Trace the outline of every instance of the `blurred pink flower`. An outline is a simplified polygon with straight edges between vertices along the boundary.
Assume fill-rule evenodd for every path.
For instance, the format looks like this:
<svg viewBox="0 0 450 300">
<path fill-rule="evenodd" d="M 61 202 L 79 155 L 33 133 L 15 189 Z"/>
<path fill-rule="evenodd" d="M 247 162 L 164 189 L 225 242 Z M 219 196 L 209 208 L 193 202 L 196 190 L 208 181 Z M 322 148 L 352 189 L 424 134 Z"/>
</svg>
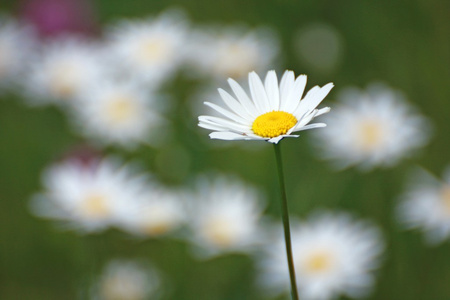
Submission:
<svg viewBox="0 0 450 300">
<path fill-rule="evenodd" d="M 90 0 L 24 0 L 21 9 L 21 17 L 33 25 L 42 37 L 51 37 L 68 34 L 85 35 L 91 35 L 96 33 L 97 29 L 94 11 Z"/>
</svg>

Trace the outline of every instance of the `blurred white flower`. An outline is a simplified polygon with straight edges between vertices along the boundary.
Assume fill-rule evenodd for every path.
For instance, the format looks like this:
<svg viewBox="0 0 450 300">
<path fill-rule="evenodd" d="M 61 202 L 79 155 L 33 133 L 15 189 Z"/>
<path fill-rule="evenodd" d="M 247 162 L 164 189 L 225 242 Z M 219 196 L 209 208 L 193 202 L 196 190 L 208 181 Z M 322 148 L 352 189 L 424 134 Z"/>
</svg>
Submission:
<svg viewBox="0 0 450 300">
<path fill-rule="evenodd" d="M 93 298 L 96 300 L 136 300 L 157 299 L 161 288 L 161 281 L 159 273 L 153 267 L 149 266 L 142 262 L 126 260 L 112 260 L 106 267 L 94 288 L 93 293 Z"/>
<path fill-rule="evenodd" d="M 32 212 L 38 216 L 59 220 L 68 227 L 76 229 L 83 233 L 95 232 L 103 230 L 110 226 L 119 224 L 130 215 L 131 203 L 136 199 L 142 197 L 146 187 L 144 176 L 134 173 L 133 168 L 123 165 L 115 159 L 109 158 L 101 160 L 93 160 L 86 162 L 76 159 L 70 159 L 49 167 L 43 174 L 42 179 L 44 191 L 34 196 L 31 203 Z"/>
<path fill-rule="evenodd" d="M 186 217 L 185 207 L 180 200 L 181 197 L 178 192 L 165 190 L 161 187 L 157 187 L 153 184 L 152 186 L 147 186 L 148 190 L 142 198 L 132 200 L 133 209 L 131 211 L 129 216 L 120 224 L 121 228 L 139 237 L 159 237 L 171 233 L 180 226 Z"/>
<path fill-rule="evenodd" d="M 350 297 L 363 297 L 369 292 L 374 283 L 374 278 L 372 271 L 379 266 L 379 257 L 384 247 L 379 230 L 363 221 L 356 221 L 350 215 L 343 213 L 323 213 L 315 214 L 305 222 L 293 225 L 291 231 L 294 262 L 300 299 L 311 300 L 318 300 L 335 299 L 340 295 L 346 295 Z M 259 282 L 262 288 L 272 295 L 288 291 L 290 286 L 284 239 L 281 232 L 277 231 L 276 238 L 267 245 L 264 255 L 259 260 L 260 277 Z"/>
<path fill-rule="evenodd" d="M 196 191 L 192 196 L 188 210 L 189 216 L 187 222 L 191 232 L 188 238 L 194 243 L 196 252 L 199 257 L 209 257 L 231 252 L 248 252 L 260 239 L 261 234 L 259 224 L 264 207 L 260 198 L 260 193 L 252 187 L 246 185 L 242 182 L 234 178 L 221 176 L 217 176 L 213 178 L 208 178 L 202 177 L 197 180 Z"/>
<path fill-rule="evenodd" d="M 411 229 L 416 228 L 421 229 L 424 233 L 426 240 L 429 244 L 436 244 L 450 238 L 450 167 L 448 167 L 444 173 L 442 181 L 436 178 L 432 175 L 424 170 L 420 169 L 415 173 L 408 186 L 401 198 L 401 201 L 397 208 L 397 214 L 400 222 L 407 228 Z"/>
<path fill-rule="evenodd" d="M 26 77 L 22 79 L 25 87 L 24 91 L 29 103 L 33 105 L 53 103 L 61 105 L 65 105 L 74 99 L 81 93 L 89 89 L 90 85 L 104 78 L 106 71 L 106 67 L 103 58 L 101 45 L 78 39 L 70 38 L 63 38 L 58 40 L 54 40 L 45 45 L 41 50 L 40 56 L 31 64 Z"/>
<path fill-rule="evenodd" d="M 230 77 L 238 79 L 243 77 L 252 71 L 265 72 L 269 69 L 273 69 L 279 50 L 279 42 L 274 33 L 267 29 L 260 28 L 252 31 L 247 29 L 235 27 L 227 27 L 216 30 L 198 30 L 192 34 L 189 54 L 189 58 L 191 65 L 202 74 L 209 76 L 211 75 L 218 79 L 226 79 Z"/>
<path fill-rule="evenodd" d="M 410 156 L 418 148 L 426 144 L 429 138 L 429 125 L 426 119 L 419 115 L 405 100 L 403 94 L 382 84 L 371 84 L 365 92 L 352 87 L 341 92 L 339 96 L 341 103 L 333 109 L 333 113 L 322 119 L 329 125 L 326 129 L 315 132 L 317 145 L 322 151 L 324 157 L 335 161 L 337 167 L 343 168 L 357 164 L 363 170 L 371 169 L 377 166 L 387 167 L 395 165 L 402 158 Z"/>
<path fill-rule="evenodd" d="M 228 81 L 235 95 L 236 99 L 225 91 L 219 88 L 220 96 L 226 105 L 226 109 L 210 102 L 205 102 L 206 105 L 212 108 L 221 115 L 220 117 L 210 116 L 200 116 L 198 126 L 214 131 L 209 135 L 212 139 L 231 140 L 256 140 L 267 141 L 275 144 L 285 137 L 299 137 L 291 133 L 314 128 L 325 127 L 324 123 L 309 124 L 315 117 L 328 112 L 328 107 L 320 109 L 316 108 L 334 86 L 331 82 L 322 87 L 315 86 L 303 97 L 306 84 L 306 75 L 301 75 L 295 78 L 294 72 L 286 70 L 279 85 L 275 71 L 268 71 L 264 83 L 254 71 L 249 74 L 250 98 L 237 82 L 230 78 Z"/>
<path fill-rule="evenodd" d="M 342 38 L 338 31 L 335 28 L 328 24 L 316 23 L 305 27 L 299 30 L 294 40 L 296 53 L 302 62 L 316 70 L 324 72 L 329 72 L 334 70 L 342 58 L 343 50 L 343 43 Z"/>
<path fill-rule="evenodd" d="M 128 21 L 117 24 L 109 29 L 108 36 L 108 48 L 110 49 L 114 63 L 121 64 L 125 73 L 142 81 L 142 82 L 155 84 L 168 78 L 179 66 L 184 61 L 187 37 L 188 24 L 183 14 L 179 11 L 168 11 L 156 17 L 140 21 Z"/>
<path fill-rule="evenodd" d="M 37 47 L 37 43 L 35 34 L 29 26 L 22 24 L 15 20 L 6 16 L 0 15 L 0 93 L 4 89 L 18 86 L 17 85 L 18 81 L 22 79 L 21 77 L 27 65 L 33 57 Z"/>
<path fill-rule="evenodd" d="M 153 92 L 134 83 L 127 83 L 126 81 L 110 80 L 104 80 L 93 85 L 86 91 L 82 93 L 73 106 L 73 115 L 76 123 L 81 132 L 87 136 L 93 141 L 103 144 L 116 144 L 126 148 L 134 148 L 138 144 L 144 142 L 151 144 L 155 144 L 166 132 L 162 126 L 163 119 L 157 111 L 156 94 Z"/>
</svg>

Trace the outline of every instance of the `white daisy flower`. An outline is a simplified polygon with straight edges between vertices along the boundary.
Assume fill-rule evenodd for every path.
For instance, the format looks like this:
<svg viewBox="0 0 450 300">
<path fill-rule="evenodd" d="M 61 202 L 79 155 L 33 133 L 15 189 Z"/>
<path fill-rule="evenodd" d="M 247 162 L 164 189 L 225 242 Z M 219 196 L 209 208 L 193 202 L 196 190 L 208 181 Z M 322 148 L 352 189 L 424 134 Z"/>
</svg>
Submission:
<svg viewBox="0 0 450 300">
<path fill-rule="evenodd" d="M 340 295 L 345 295 L 356 298 L 365 296 L 374 284 L 374 278 L 372 271 L 379 266 L 379 256 L 384 248 L 378 230 L 362 221 L 356 221 L 349 215 L 342 213 L 338 214 L 332 213 L 315 214 L 306 222 L 293 225 L 291 230 L 292 238 L 292 247 L 297 283 L 300 299 L 309 299 L 318 300 L 335 299 Z M 260 274 L 259 283 L 270 295 L 288 291 L 290 287 L 284 240 L 280 231 L 275 241 L 267 246 L 265 255 L 259 262 Z"/>
<path fill-rule="evenodd" d="M 306 75 L 299 75 L 296 80 L 293 71 L 285 71 L 279 86 L 275 71 L 268 71 L 264 84 L 254 71 L 249 74 L 250 99 L 237 82 L 230 78 L 228 81 L 236 97 L 235 98 L 220 88 L 219 92 L 228 109 L 209 102 L 204 103 L 225 117 L 205 116 L 199 116 L 199 126 L 214 131 L 209 136 L 214 139 L 231 140 L 264 140 L 275 144 L 285 137 L 299 137 L 291 133 L 314 128 L 325 127 L 324 123 L 307 124 L 315 117 L 328 112 L 330 108 L 315 109 L 334 86 L 331 82 L 321 88 L 315 85 L 302 100 L 306 84 Z"/>
<path fill-rule="evenodd" d="M 450 167 L 448 167 L 443 176 L 443 182 L 424 170 L 420 170 L 416 172 L 415 176 L 402 196 L 401 201 L 397 208 L 397 214 L 400 221 L 405 227 L 410 229 L 415 228 L 421 229 L 424 233 L 426 240 L 429 244 L 436 244 L 450 238 Z"/>
<path fill-rule="evenodd" d="M 350 88 L 340 94 L 341 103 L 332 114 L 323 119 L 329 126 L 325 129 L 316 133 L 318 147 L 322 149 L 324 157 L 336 161 L 337 167 L 342 168 L 357 164 L 362 169 L 368 170 L 377 166 L 391 167 L 404 157 L 410 156 L 413 151 L 422 146 L 428 141 L 429 137 L 428 131 L 429 127 L 428 122 L 421 116 L 414 112 L 414 109 L 407 104 L 402 93 L 381 84 L 373 84 L 365 91 Z"/>
<path fill-rule="evenodd" d="M 155 99 L 156 95 L 152 92 L 133 83 L 128 83 L 125 81 L 110 80 L 100 82 L 92 86 L 78 98 L 73 108 L 73 115 L 77 126 L 83 134 L 90 138 L 94 141 L 103 144 L 116 144 L 128 148 L 134 148 L 136 145 L 145 141 L 151 141 L 150 143 L 157 143 L 158 139 L 164 135 L 158 127 L 162 127 L 163 119 L 155 109 L 156 103 Z"/>
<path fill-rule="evenodd" d="M 186 35 L 188 26 L 183 15 L 177 11 L 169 11 L 155 18 L 141 21 L 131 21 L 120 23 L 110 29 L 108 46 L 116 63 L 119 62 L 127 73 L 145 82 L 158 82 L 167 78 L 176 70 L 185 57 L 184 50 L 186 47 Z"/>
<path fill-rule="evenodd" d="M 130 167 L 124 166 L 114 159 L 105 159 L 98 161 L 83 162 L 75 159 L 68 160 L 51 166 L 43 173 L 42 179 L 45 191 L 33 197 L 31 204 L 32 212 L 38 216 L 60 220 L 68 227 L 77 229 L 81 232 L 91 232 L 100 231 L 117 224 L 130 215 L 131 206 L 129 203 L 135 199 L 141 197 L 145 188 L 145 183 L 142 176 L 134 174 Z"/>
<path fill-rule="evenodd" d="M 99 81 L 105 76 L 106 68 L 101 54 L 102 50 L 100 46 L 85 41 L 69 38 L 59 40 L 55 40 L 44 46 L 42 50 L 39 58 L 34 61 L 27 75 L 24 79 L 25 90 L 24 92 L 30 103 L 36 105 L 41 104 L 54 103 L 64 105 L 68 102 L 73 101 L 80 93 L 89 88 L 91 84 Z"/>
<path fill-rule="evenodd" d="M 93 298 L 97 300 L 134 300 L 157 299 L 161 288 L 161 281 L 159 273 L 153 267 L 143 264 L 142 262 L 126 260 L 112 260 L 106 267 L 93 290 Z"/>
<path fill-rule="evenodd" d="M 265 29 L 258 29 L 250 31 L 243 28 L 229 27 L 213 31 L 199 30 L 191 36 L 193 42 L 191 47 L 189 56 L 191 64 L 203 74 L 212 75 L 217 79 L 234 78 L 242 78 L 252 71 L 265 71 L 269 68 L 273 68 L 273 64 L 279 51 L 279 42 L 272 31 Z"/>
<path fill-rule="evenodd" d="M 197 188 L 196 192 L 192 197 L 189 210 L 189 216 L 187 222 L 192 233 L 189 237 L 196 247 L 196 254 L 201 257 L 209 257 L 231 252 L 248 252 L 259 240 L 261 234 L 259 231 L 259 222 L 264 208 L 260 199 L 260 195 L 258 191 L 233 178 L 219 176 L 212 179 L 200 178 L 197 182 Z"/>
<path fill-rule="evenodd" d="M 0 15 L 0 91 L 18 83 L 25 68 L 32 58 L 37 46 L 35 34 L 29 27 L 14 20 L 8 17 Z"/>
<path fill-rule="evenodd" d="M 172 232 L 180 226 L 185 219 L 186 215 L 184 205 L 180 202 L 180 197 L 178 193 L 153 186 L 148 188 L 149 191 L 142 197 L 133 201 L 133 208 L 128 218 L 122 222 L 121 227 L 132 234 L 142 237 L 157 237 L 165 235 Z"/>
</svg>

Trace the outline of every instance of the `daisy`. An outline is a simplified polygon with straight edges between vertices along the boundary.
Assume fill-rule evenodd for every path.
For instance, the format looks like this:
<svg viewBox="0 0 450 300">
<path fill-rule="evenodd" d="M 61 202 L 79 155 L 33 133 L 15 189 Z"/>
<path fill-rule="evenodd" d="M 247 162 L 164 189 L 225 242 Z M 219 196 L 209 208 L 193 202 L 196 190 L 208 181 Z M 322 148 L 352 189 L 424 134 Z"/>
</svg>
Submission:
<svg viewBox="0 0 450 300">
<path fill-rule="evenodd" d="M 145 183 L 141 175 L 136 175 L 130 167 L 124 166 L 114 159 L 110 158 L 101 160 L 93 160 L 86 162 L 76 159 L 69 159 L 51 166 L 43 173 L 42 180 L 44 189 L 41 193 L 34 196 L 31 203 L 32 212 L 38 216 L 59 220 L 68 227 L 73 228 L 85 233 L 100 231 L 117 224 L 130 215 L 129 211 L 132 207 L 129 202 L 142 196 L 145 189 Z"/>
<path fill-rule="evenodd" d="M 98 81 L 104 77 L 106 71 L 101 54 L 102 50 L 100 46 L 81 40 L 69 38 L 55 40 L 44 46 L 42 50 L 39 58 L 34 61 L 27 75 L 24 79 L 25 91 L 26 96 L 31 104 L 45 104 L 50 103 L 65 104 L 73 100 L 93 83 Z"/>
<path fill-rule="evenodd" d="M 83 134 L 90 138 L 94 141 L 103 144 L 114 144 L 129 148 L 133 148 L 138 144 L 144 141 L 150 140 L 156 143 L 158 139 L 163 119 L 155 109 L 156 103 L 154 93 L 132 82 L 112 80 L 102 80 L 104 81 L 98 82 L 80 95 L 72 107 L 73 116 L 77 126 Z"/>
<path fill-rule="evenodd" d="M 442 181 L 436 178 L 424 170 L 420 170 L 416 172 L 415 176 L 411 181 L 408 187 L 402 196 L 401 201 L 397 208 L 397 214 L 400 221 L 405 227 L 410 229 L 415 228 L 421 229 L 424 233 L 426 240 L 429 244 L 436 244 L 442 242 L 450 237 L 450 167 L 444 172 Z"/>
<path fill-rule="evenodd" d="M 190 239 L 196 247 L 198 256 L 209 257 L 231 252 L 248 252 L 259 240 L 261 234 L 259 231 L 259 224 L 263 209 L 263 205 L 259 199 L 259 193 L 253 188 L 246 185 L 239 180 L 228 177 L 219 176 L 211 179 L 201 178 L 198 179 L 196 192 L 192 197 L 189 210 L 189 214 L 187 222 L 191 232 Z"/>
<path fill-rule="evenodd" d="M 139 199 L 134 199 L 133 204 L 134 206 L 130 213 L 129 218 L 122 222 L 121 227 L 132 234 L 142 237 L 157 237 L 165 235 L 172 232 L 181 225 L 185 218 L 185 211 L 180 199 L 181 198 L 178 193 L 153 186 L 148 188 L 149 191 Z"/>
<path fill-rule="evenodd" d="M 116 25 L 109 30 L 108 37 L 108 48 L 111 52 L 115 63 L 119 62 L 122 66 L 123 70 L 131 76 L 136 77 L 144 82 L 152 83 L 167 79 L 178 67 L 184 59 L 184 51 L 186 42 L 187 24 L 183 15 L 177 11 L 169 11 L 157 17 L 139 21 L 127 21 Z"/>
<path fill-rule="evenodd" d="M 113 260 L 107 265 L 93 290 L 93 299 L 100 300 L 134 300 L 157 299 L 160 292 L 161 284 L 160 274 L 153 267 L 143 264 L 142 262 L 126 260 Z"/>
<path fill-rule="evenodd" d="M 292 229 L 292 243 L 294 262 L 297 278 L 297 283 L 300 299 L 312 299 L 316 300 L 335 299 L 340 295 L 345 295 L 351 297 L 361 297 L 367 294 L 374 283 L 374 278 L 372 271 L 379 266 L 379 256 L 383 249 L 383 244 L 377 229 L 362 221 L 356 221 L 349 215 L 342 213 L 321 213 L 313 215 L 308 221 L 294 225 Z M 283 240 L 278 236 L 272 244 L 268 245 L 265 254 L 258 263 L 261 271 L 259 281 L 262 287 L 272 293 L 278 293 L 289 290 L 289 280 L 288 269 L 285 263 L 286 257 Z"/>
<path fill-rule="evenodd" d="M 17 84 L 27 65 L 30 61 L 36 49 L 37 44 L 35 40 L 34 32 L 27 26 L 18 22 L 11 18 L 0 15 L 0 92 L 9 86 Z"/>
<path fill-rule="evenodd" d="M 209 106 L 222 115 L 221 117 L 211 116 L 199 116 L 199 126 L 214 131 L 209 136 L 214 139 L 231 140 L 261 140 L 276 144 L 285 137 L 299 137 L 293 132 L 327 126 L 323 123 L 308 124 L 313 118 L 329 111 L 328 107 L 320 109 L 316 108 L 333 87 L 332 82 L 321 88 L 317 86 L 313 87 L 302 99 L 306 84 L 306 75 L 301 75 L 295 78 L 293 71 L 285 71 L 279 86 L 275 71 L 268 71 L 264 84 L 255 72 L 249 73 L 249 83 L 251 98 L 249 98 L 239 84 L 230 78 L 228 81 L 236 97 L 236 99 L 224 90 L 219 89 L 220 94 L 227 107 L 225 108 L 206 101 L 205 105 Z"/>
<path fill-rule="evenodd" d="M 324 119 L 330 127 L 320 132 L 316 132 L 316 139 L 318 147 L 322 150 L 324 157 L 336 161 L 336 166 L 340 168 L 357 165 L 364 171 L 378 166 L 387 167 L 394 165 L 403 158 L 409 156 L 417 149 L 426 144 L 429 138 L 429 125 L 426 119 L 414 112 L 413 108 L 406 102 L 402 93 L 381 84 L 371 84 L 366 91 L 351 88 L 343 91 L 339 96 L 341 103 L 333 114 Z"/>
<path fill-rule="evenodd" d="M 272 65 L 276 58 L 279 51 L 279 42 L 273 32 L 262 28 L 251 31 L 235 27 L 230 27 L 212 31 L 198 30 L 191 36 L 193 41 L 190 51 L 190 61 L 194 68 L 205 74 L 214 76 L 217 79 L 223 79 L 231 77 L 236 78 L 242 78 L 252 71 L 265 71 Z"/>
</svg>

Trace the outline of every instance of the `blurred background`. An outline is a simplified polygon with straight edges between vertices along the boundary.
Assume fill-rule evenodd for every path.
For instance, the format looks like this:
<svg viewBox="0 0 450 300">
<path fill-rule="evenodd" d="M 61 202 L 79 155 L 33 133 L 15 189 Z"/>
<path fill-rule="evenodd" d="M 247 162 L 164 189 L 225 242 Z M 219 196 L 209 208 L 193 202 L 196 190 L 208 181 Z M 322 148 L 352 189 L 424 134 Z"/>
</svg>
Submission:
<svg viewBox="0 0 450 300">
<path fill-rule="evenodd" d="M 335 87 L 322 104 L 332 108 L 338 101 L 339 92 L 348 87 L 364 89 L 372 83 L 381 82 L 400 93 L 418 114 L 425 116 L 431 129 L 421 149 L 391 164 L 362 169 L 355 163 L 344 169 L 337 169 L 316 150 L 318 146 L 311 131 L 304 132 L 298 139 L 286 139 L 281 142 L 290 210 L 294 219 L 304 218 L 317 208 L 348 212 L 359 218 L 369 220 L 381 229 L 385 245 L 381 266 L 376 270 L 373 290 L 365 299 L 450 300 L 450 244 L 448 238 L 429 246 L 420 230 L 406 231 L 395 213 L 399 198 L 405 191 L 414 168 L 421 165 L 439 178 L 449 162 L 450 58 L 450 2 L 446 0 L 310 1 L 277 0 L 273 1 L 203 1 L 37 0 L 21 1 L 3 0 L 0 9 L 0 83 L 0 299 L 91 299 L 93 287 L 110 261 L 117 259 L 147 262 L 161 274 L 164 290 L 159 297 L 165 299 L 262 299 L 254 280 L 258 273 L 251 255 L 230 253 L 202 260 L 192 256 L 190 243 L 182 238 L 170 236 L 139 238 L 116 228 L 91 232 L 59 228 L 54 221 L 36 216 L 29 204 L 33 196 L 45 189 L 41 174 L 51 165 L 67 157 L 87 155 L 120 157 L 121 161 L 136 163 L 168 190 L 190 189 L 196 176 L 211 172 L 234 174 L 250 185 L 258 187 L 266 200 L 264 215 L 279 220 L 278 185 L 272 147 L 269 143 L 240 141 L 230 142 L 208 139 L 208 130 L 198 128 L 197 116 L 211 111 L 201 105 L 202 101 L 221 102 L 216 89 L 220 87 L 230 91 L 225 79 L 232 77 L 245 86 L 246 74 L 255 68 L 262 77 L 269 70 L 276 69 L 279 79 L 286 68 L 308 76 L 307 89 L 334 81 Z M 147 130 L 148 138 L 120 136 L 92 128 L 89 120 L 96 119 L 95 109 L 79 112 L 89 97 L 105 90 L 110 85 L 92 86 L 105 78 L 92 76 L 96 71 L 117 82 L 131 78 L 139 92 L 152 97 L 151 104 L 163 117 L 163 122 Z M 92 44 L 97 56 L 94 60 L 106 66 L 101 70 L 80 74 L 90 87 L 72 100 L 57 100 L 64 97 L 43 85 L 50 55 L 64 52 L 56 46 L 68 38 Z M 175 41 L 176 55 L 167 58 L 176 65 L 155 64 L 152 76 L 134 79 L 135 74 L 150 74 L 139 61 L 127 61 L 127 50 L 119 44 L 133 44 L 133 23 L 157 18 L 165 14 L 172 20 L 161 24 L 163 38 L 171 34 L 164 31 L 182 27 L 182 41 Z M 226 43 L 227 34 L 240 37 L 247 36 L 251 56 L 236 59 L 221 56 L 216 39 Z M 8 40 L 7 26 L 16 26 L 20 32 L 12 53 L 23 57 L 8 56 L 6 49 Z M 127 70 L 110 70 L 115 63 L 123 61 Z M 27 64 L 14 70 L 13 60 Z M 242 59 L 235 69 L 226 69 L 237 60 Z M 442 226 L 450 224 L 449 216 Z"/>
</svg>

